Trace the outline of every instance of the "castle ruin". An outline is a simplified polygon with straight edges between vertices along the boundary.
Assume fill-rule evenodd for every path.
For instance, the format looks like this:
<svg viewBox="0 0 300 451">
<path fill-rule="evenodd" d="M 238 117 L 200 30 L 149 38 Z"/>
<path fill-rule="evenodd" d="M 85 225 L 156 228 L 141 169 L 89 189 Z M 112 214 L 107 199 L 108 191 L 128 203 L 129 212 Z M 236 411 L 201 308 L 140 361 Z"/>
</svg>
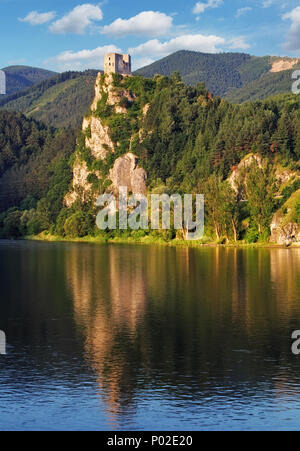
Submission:
<svg viewBox="0 0 300 451">
<path fill-rule="evenodd" d="M 114 73 L 116 73 L 127 76 L 132 74 L 131 67 L 131 56 L 127 54 L 125 55 L 113 53 L 109 53 L 105 55 L 104 68 L 105 73 L 109 74 Z"/>
</svg>

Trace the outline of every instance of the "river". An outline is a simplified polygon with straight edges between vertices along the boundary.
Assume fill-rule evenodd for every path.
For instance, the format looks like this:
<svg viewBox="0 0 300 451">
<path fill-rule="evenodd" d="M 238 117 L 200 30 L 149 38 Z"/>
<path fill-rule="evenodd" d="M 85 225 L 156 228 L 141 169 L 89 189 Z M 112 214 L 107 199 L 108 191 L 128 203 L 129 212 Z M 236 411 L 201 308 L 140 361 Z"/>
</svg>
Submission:
<svg viewBox="0 0 300 451">
<path fill-rule="evenodd" d="M 300 357 L 291 354 L 292 332 L 300 329 L 300 249 L 272 249 L 180 248 L 134 245 L 109 245 L 0 241 L 0 329 L 6 333 L 7 355 L 0 355 L 0 430 L 167 430 L 223 430 L 300 429 Z"/>
</svg>

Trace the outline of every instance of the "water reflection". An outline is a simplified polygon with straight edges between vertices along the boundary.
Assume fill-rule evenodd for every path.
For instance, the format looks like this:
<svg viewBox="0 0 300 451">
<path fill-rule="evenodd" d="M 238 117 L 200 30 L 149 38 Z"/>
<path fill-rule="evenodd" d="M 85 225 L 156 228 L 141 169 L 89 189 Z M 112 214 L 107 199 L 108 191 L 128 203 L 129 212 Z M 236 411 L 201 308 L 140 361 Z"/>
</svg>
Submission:
<svg viewBox="0 0 300 451">
<path fill-rule="evenodd" d="M 133 395 L 135 379 L 135 355 L 134 342 L 138 324 L 142 319 L 145 311 L 146 297 L 146 275 L 143 270 L 145 263 L 145 255 L 133 250 L 129 255 L 122 256 L 118 248 L 110 247 L 99 253 L 97 248 L 74 247 L 68 255 L 66 262 L 66 274 L 71 287 L 74 301 L 75 320 L 83 329 L 85 340 L 86 360 L 91 363 L 97 374 L 97 378 L 101 393 L 107 403 L 111 417 L 111 422 L 115 422 L 115 415 L 131 405 Z"/>
<path fill-rule="evenodd" d="M 0 242 L 0 329 L 8 334 L 8 355 L 0 359 L 0 428 L 135 429 L 163 429 L 300 428 L 300 358 L 291 355 L 291 332 L 300 328 L 300 249 L 200 249 L 129 246 L 98 246 L 82 244 L 6 243 Z"/>
<path fill-rule="evenodd" d="M 196 418 L 205 412 L 207 403 L 215 406 L 215 413 L 227 407 L 232 415 L 236 408 L 240 422 L 251 401 L 256 407 L 259 403 L 292 396 L 300 403 L 298 374 L 300 367 L 290 351 L 290 331 L 300 328 L 300 250 L 270 249 L 185 249 L 125 246 L 84 246 L 73 245 L 65 255 L 66 278 L 73 298 L 75 321 L 83 336 L 86 361 L 96 372 L 100 395 L 107 405 L 110 424 L 119 427 L 123 417 L 136 415 L 145 398 L 176 400 L 177 412 L 185 411 L 188 416 L 189 402 L 193 410 L 189 415 Z M 203 414 L 203 424 L 208 420 Z"/>
</svg>

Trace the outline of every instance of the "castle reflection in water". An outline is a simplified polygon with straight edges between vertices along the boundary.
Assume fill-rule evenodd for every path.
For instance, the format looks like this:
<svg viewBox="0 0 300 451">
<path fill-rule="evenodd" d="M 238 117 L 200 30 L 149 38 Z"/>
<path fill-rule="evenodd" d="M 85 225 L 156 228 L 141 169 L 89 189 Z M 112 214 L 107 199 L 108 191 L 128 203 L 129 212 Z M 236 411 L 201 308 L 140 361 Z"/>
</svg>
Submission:
<svg viewBox="0 0 300 451">
<path fill-rule="evenodd" d="M 250 396 L 259 393 L 261 381 L 265 380 L 277 397 L 290 390 L 289 382 L 293 377 L 290 371 L 289 333 L 298 323 L 300 329 L 300 250 L 272 249 L 203 249 L 131 246 L 103 246 L 73 245 L 66 255 L 65 266 L 67 282 L 74 304 L 75 321 L 84 338 L 86 360 L 95 371 L 101 399 L 105 401 L 111 424 L 116 424 L 124 412 L 134 412 L 137 404 L 137 398 L 146 390 L 162 388 L 184 399 L 200 399 L 209 396 L 217 386 L 239 390 L 247 381 Z M 273 373 L 270 381 L 266 375 Z M 291 329 L 285 327 L 290 323 Z"/>
</svg>

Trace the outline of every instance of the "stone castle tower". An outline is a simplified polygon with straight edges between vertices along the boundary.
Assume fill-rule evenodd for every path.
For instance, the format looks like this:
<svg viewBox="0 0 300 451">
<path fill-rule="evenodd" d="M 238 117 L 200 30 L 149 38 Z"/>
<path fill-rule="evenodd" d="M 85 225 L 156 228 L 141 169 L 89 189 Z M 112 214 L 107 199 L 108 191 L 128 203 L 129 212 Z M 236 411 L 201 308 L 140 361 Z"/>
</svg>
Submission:
<svg viewBox="0 0 300 451">
<path fill-rule="evenodd" d="M 131 67 L 131 56 L 129 55 L 124 55 L 113 53 L 109 53 L 105 55 L 104 65 L 104 69 L 105 73 L 109 74 L 112 73 L 118 73 L 122 75 L 127 75 L 127 76 L 132 74 Z"/>
</svg>

